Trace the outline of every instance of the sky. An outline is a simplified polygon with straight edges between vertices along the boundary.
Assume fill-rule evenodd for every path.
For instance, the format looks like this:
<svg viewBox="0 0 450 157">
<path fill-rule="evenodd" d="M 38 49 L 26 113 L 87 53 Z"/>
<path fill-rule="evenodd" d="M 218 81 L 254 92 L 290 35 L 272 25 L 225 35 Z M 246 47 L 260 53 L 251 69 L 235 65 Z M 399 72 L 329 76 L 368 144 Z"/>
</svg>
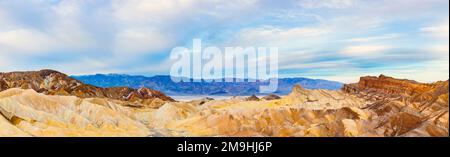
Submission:
<svg viewBox="0 0 450 157">
<path fill-rule="evenodd" d="M 272 47 L 279 47 L 279 77 L 304 77 L 333 80 L 347 83 L 356 82 L 362 76 L 382 74 L 399 78 L 411 79 L 423 82 L 431 82 L 449 79 L 449 0 L 267 0 L 13 0 L 0 0 L 0 72 L 52 69 L 71 75 L 81 75 L 101 73 L 114 73 L 151 76 L 155 75 L 168 74 L 174 61 L 169 58 L 171 50 L 175 47 L 192 45 L 192 39 L 197 38 L 202 39 L 202 44 L 221 47 L 233 46 Z"/>
</svg>

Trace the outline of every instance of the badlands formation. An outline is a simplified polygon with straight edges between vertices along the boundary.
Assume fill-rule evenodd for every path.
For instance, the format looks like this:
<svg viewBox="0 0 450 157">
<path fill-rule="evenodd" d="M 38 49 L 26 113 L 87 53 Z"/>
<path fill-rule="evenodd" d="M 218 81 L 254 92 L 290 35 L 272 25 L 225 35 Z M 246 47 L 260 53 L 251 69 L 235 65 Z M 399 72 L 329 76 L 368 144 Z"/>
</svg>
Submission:
<svg viewBox="0 0 450 157">
<path fill-rule="evenodd" d="M 137 90 L 128 88 L 101 88 L 84 84 L 61 73 L 49 70 L 35 72 L 0 73 L 0 136 L 166 136 L 267 136 L 284 137 L 288 136 L 303 137 L 345 137 L 424 136 L 449 136 L 449 92 L 448 81 L 426 84 L 408 80 L 402 80 L 384 76 L 374 77 L 362 77 L 358 83 L 345 85 L 341 90 L 309 90 L 296 85 L 289 95 L 280 97 L 273 95 L 261 99 L 255 96 L 247 98 L 234 98 L 223 100 L 202 99 L 189 102 L 178 102 L 160 92 L 145 88 Z"/>
</svg>

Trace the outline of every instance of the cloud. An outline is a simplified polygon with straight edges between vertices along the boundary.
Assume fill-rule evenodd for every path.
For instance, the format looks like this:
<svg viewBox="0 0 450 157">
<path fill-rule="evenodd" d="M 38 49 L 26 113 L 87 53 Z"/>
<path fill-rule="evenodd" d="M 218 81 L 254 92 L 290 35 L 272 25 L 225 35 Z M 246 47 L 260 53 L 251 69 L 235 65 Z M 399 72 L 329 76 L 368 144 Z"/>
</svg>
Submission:
<svg viewBox="0 0 450 157">
<path fill-rule="evenodd" d="M 358 45 L 356 46 L 351 46 L 346 48 L 342 50 L 341 54 L 346 55 L 344 56 L 361 57 L 371 57 L 378 56 L 382 54 L 391 47 L 384 45 Z"/>
<path fill-rule="evenodd" d="M 437 39 L 444 39 L 448 40 L 449 38 L 449 22 L 448 20 L 446 21 L 441 23 L 435 26 L 424 27 L 422 28 L 421 29 L 422 32 L 433 37 Z"/>
<path fill-rule="evenodd" d="M 399 36 L 401 35 L 393 33 L 395 34 L 389 34 L 378 36 L 365 37 L 359 38 L 352 38 L 345 41 L 349 42 L 372 42 L 382 40 L 387 40 L 396 38 L 401 37 Z"/>
<path fill-rule="evenodd" d="M 439 45 L 436 45 L 431 47 L 430 50 L 433 53 L 440 55 L 448 56 L 449 54 L 449 45 L 447 44 L 443 44 Z"/>
<path fill-rule="evenodd" d="M 414 19 L 419 20 L 432 19 L 437 17 L 448 16 L 448 6 L 449 1 L 439 0 L 385 0 L 370 1 L 366 0 L 361 0 L 357 9 L 359 15 L 365 17 L 378 17 L 384 19 L 387 21 L 399 20 L 397 21 L 414 20 Z M 447 10 L 447 13 L 443 13 L 443 10 Z"/>
<path fill-rule="evenodd" d="M 37 54 L 45 54 L 54 52 L 58 50 L 68 50 L 72 51 L 82 49 L 88 47 L 91 43 L 90 44 L 91 39 L 86 38 L 79 34 L 75 31 L 69 31 L 72 29 L 59 29 L 55 31 L 50 33 L 34 29 L 29 29 L 17 27 L 17 28 L 5 31 L 0 31 L 0 53 L 14 53 Z"/>
<path fill-rule="evenodd" d="M 357 5 L 358 0 L 300 0 L 299 3 L 300 6 L 304 8 L 313 9 L 327 8 L 330 9 L 343 9 L 353 7 Z"/>
<path fill-rule="evenodd" d="M 55 45 L 55 40 L 45 34 L 38 31 L 25 29 L 16 29 L 11 31 L 0 32 L 0 53 L 40 53 L 45 52 L 52 49 Z"/>
<path fill-rule="evenodd" d="M 109 4 L 110 8 L 103 11 L 109 16 L 115 20 L 112 22 L 123 27 L 137 27 L 137 26 L 157 29 L 166 33 L 170 33 L 181 32 L 186 29 L 178 29 L 181 27 L 188 28 L 194 26 L 199 26 L 210 23 L 219 22 L 223 22 L 221 20 L 231 21 L 234 18 L 238 18 L 238 16 L 245 16 L 245 12 L 253 11 L 259 0 L 229 0 L 225 1 L 217 0 L 169 0 L 171 1 L 163 0 L 114 0 Z"/>
<path fill-rule="evenodd" d="M 309 42 L 313 42 L 315 38 L 316 39 L 322 37 L 330 31 L 324 28 L 306 27 L 283 28 L 271 26 L 261 26 L 263 27 L 250 28 L 244 29 L 238 32 L 235 36 L 233 41 L 235 45 L 242 46 L 263 46 L 267 47 L 276 46 L 284 48 L 297 47 L 295 48 L 306 46 Z"/>
<path fill-rule="evenodd" d="M 47 29 L 45 29 L 49 35 L 56 39 L 62 41 L 57 45 L 62 45 L 71 49 L 79 49 L 88 48 L 94 46 L 96 43 L 94 35 L 94 32 L 89 32 L 88 28 L 85 27 L 83 21 L 89 15 L 84 15 L 86 10 L 82 9 L 91 4 L 89 0 L 64 0 L 54 6 L 50 7 L 51 8 L 48 12 L 49 24 Z"/>
<path fill-rule="evenodd" d="M 194 38 L 197 34 L 188 31 L 202 31 L 203 28 L 211 25 L 215 25 L 219 22 L 226 22 L 232 17 L 238 16 L 239 12 L 243 17 L 245 12 L 259 1 L 255 0 L 248 0 L 240 1 L 232 0 L 228 1 L 212 0 L 175 0 L 171 1 L 163 0 L 113 0 L 110 5 L 110 9 L 104 10 L 108 16 L 113 19 L 112 23 L 121 29 L 113 32 L 114 40 L 112 51 L 117 56 L 125 56 L 130 58 L 131 56 L 155 54 L 164 52 L 169 53 L 171 48 L 184 45 Z"/>
<path fill-rule="evenodd" d="M 96 1 L 90 0 L 63 0 L 53 1 L 31 0 L 29 1 L 0 1 L 0 60 L 3 70 L 20 68 L 24 70 L 46 68 L 54 68 L 70 74 L 97 73 L 114 73 L 163 74 L 168 71 L 171 64 L 167 57 L 172 47 L 191 45 L 192 39 L 200 37 L 205 45 L 224 47 L 230 46 L 279 47 L 280 53 L 280 70 L 295 70 L 285 74 L 306 74 L 312 77 L 325 77 L 341 79 L 356 78 L 362 75 L 373 74 L 377 75 L 384 71 L 387 76 L 400 72 L 409 77 L 419 73 L 432 61 L 439 62 L 440 67 L 449 63 L 438 58 L 448 58 L 448 19 L 448 6 L 448 1 L 438 0 L 379 0 L 375 1 L 361 0 L 288 0 L 284 1 L 264 0 L 127 0 Z M 415 66 L 411 66 L 409 60 L 414 60 Z M 396 65 L 386 64 L 394 60 Z"/>
<path fill-rule="evenodd" d="M 342 60 L 338 61 L 340 60 L 336 61 L 322 61 L 311 63 L 305 63 L 299 62 L 288 64 L 283 64 L 280 68 L 284 69 L 282 70 L 293 69 L 309 69 L 312 71 L 316 70 L 329 69 L 351 68 L 353 67 L 353 65 L 347 61 Z"/>
<path fill-rule="evenodd" d="M 144 24 L 151 23 L 155 24 L 162 23 L 166 21 L 170 21 L 177 17 L 178 15 L 182 15 L 182 13 L 187 11 L 195 5 L 195 1 L 191 0 L 173 0 L 169 1 L 165 0 L 113 0 L 111 3 L 112 13 L 114 18 L 122 22 L 130 24 Z"/>
<path fill-rule="evenodd" d="M 327 32 L 326 30 L 317 29 L 317 28 L 300 27 L 284 29 L 280 28 L 272 27 L 259 27 L 261 28 L 249 29 L 243 30 L 242 35 L 244 35 L 251 39 L 259 37 L 265 37 L 271 39 L 290 39 L 298 37 L 308 37 L 321 35 Z"/>
<path fill-rule="evenodd" d="M 116 54 L 130 55 L 134 55 L 142 53 L 146 53 L 157 52 L 165 49 L 174 45 L 174 40 L 170 36 L 163 34 L 156 30 L 136 29 L 129 29 L 121 32 L 117 34 L 115 41 L 115 45 L 114 52 Z"/>
<path fill-rule="evenodd" d="M 6 11 L 2 9 L 1 8 L 0 6 L 0 30 L 11 27 L 10 24 L 11 26 L 11 20 Z"/>
<path fill-rule="evenodd" d="M 433 44 L 432 45 L 428 47 L 430 54 L 438 55 L 439 57 L 443 57 L 447 56 L 448 59 L 449 53 L 449 23 L 448 19 L 446 19 L 439 23 L 433 26 L 429 26 L 421 28 L 420 30 L 425 36 L 430 37 L 433 42 Z"/>
<path fill-rule="evenodd" d="M 94 43 L 91 36 L 79 25 L 80 16 L 80 9 L 81 5 L 77 4 L 84 1 L 65 0 L 54 6 L 46 7 L 38 6 L 42 9 L 38 18 L 45 20 L 44 27 L 42 28 L 34 26 L 30 26 L 30 24 L 24 23 L 20 23 L 9 15 L 8 14 L 0 13 L 0 24 L 7 23 L 7 27 L 0 27 L 0 53 L 14 53 L 39 54 L 45 54 L 58 51 L 63 51 L 65 50 L 74 51 L 89 47 Z"/>
</svg>

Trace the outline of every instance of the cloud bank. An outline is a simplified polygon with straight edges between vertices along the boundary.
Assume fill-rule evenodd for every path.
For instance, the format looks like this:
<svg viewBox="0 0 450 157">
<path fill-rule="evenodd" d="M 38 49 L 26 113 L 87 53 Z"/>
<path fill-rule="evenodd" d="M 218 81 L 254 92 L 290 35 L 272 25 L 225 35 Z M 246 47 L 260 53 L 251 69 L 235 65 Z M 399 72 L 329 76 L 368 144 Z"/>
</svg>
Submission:
<svg viewBox="0 0 450 157">
<path fill-rule="evenodd" d="M 278 46 L 280 51 L 280 76 L 285 77 L 298 76 L 329 79 L 346 82 L 356 82 L 359 76 L 382 74 L 428 82 L 448 79 L 449 30 L 448 1 L 440 0 L 381 0 L 377 1 L 365 0 L 289 0 L 285 1 L 267 0 L 126 0 L 20 0 L 14 1 L 0 0 L 0 71 L 33 70 L 51 68 L 75 75 L 101 73 L 122 73 L 147 75 L 168 74 L 171 64 L 169 57 L 170 50 L 177 46 L 191 46 L 193 38 L 201 38 L 206 45 L 213 45 L 221 47 L 232 46 Z"/>
</svg>

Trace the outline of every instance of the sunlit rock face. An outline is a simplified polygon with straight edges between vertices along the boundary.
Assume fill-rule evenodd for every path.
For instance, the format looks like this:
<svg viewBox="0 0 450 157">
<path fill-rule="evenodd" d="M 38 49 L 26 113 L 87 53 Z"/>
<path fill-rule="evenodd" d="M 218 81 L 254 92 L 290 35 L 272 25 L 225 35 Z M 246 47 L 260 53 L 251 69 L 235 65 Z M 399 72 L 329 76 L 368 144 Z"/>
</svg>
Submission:
<svg viewBox="0 0 450 157">
<path fill-rule="evenodd" d="M 137 120 L 138 111 L 133 111 L 133 108 L 124 107 L 121 101 L 94 98 L 82 99 L 72 96 L 48 96 L 37 93 L 33 90 L 11 89 L 0 93 L 0 126 L 4 126 L 7 128 L 1 127 L 0 136 L 146 136 L 151 134 L 145 125 Z"/>
<path fill-rule="evenodd" d="M 159 135 L 170 136 L 273 136 L 277 137 L 296 136 L 312 136 L 310 137 L 325 136 L 331 137 L 338 136 L 380 136 L 372 130 L 375 126 L 369 119 L 375 113 L 363 111 L 357 107 L 364 106 L 364 99 L 360 99 L 341 91 L 315 90 L 306 90 L 297 85 L 288 96 L 275 100 L 265 100 L 233 99 L 216 101 L 212 100 L 201 105 L 185 103 L 168 103 L 161 107 L 157 112 L 161 115 L 170 115 L 163 119 L 157 119 L 152 127 L 159 128 L 154 131 Z"/>
<path fill-rule="evenodd" d="M 375 129 L 385 136 L 449 136 L 448 129 L 449 131 L 449 81 L 442 82 L 442 81 L 430 84 L 419 83 L 411 80 L 401 80 L 381 75 L 378 77 L 361 77 L 360 83 L 345 85 L 342 90 L 372 102 L 362 109 L 374 112 L 378 116 L 373 120 L 377 121 L 378 125 Z"/>
<path fill-rule="evenodd" d="M 130 101 L 103 97 L 98 98 L 94 97 L 86 98 L 78 96 L 45 95 L 32 90 L 13 88 L 0 93 L 0 136 L 151 136 L 261 136 L 284 137 L 290 136 L 307 137 L 370 137 L 399 136 L 448 136 L 449 102 L 448 81 L 425 84 L 407 80 L 401 80 L 383 76 L 378 77 L 362 77 L 359 83 L 346 85 L 340 90 L 307 90 L 298 85 L 294 87 L 289 95 L 274 99 L 241 98 L 237 97 L 225 100 L 201 99 L 189 102 L 161 101 L 159 106 L 150 107 L 137 103 L 130 103 Z"/>
</svg>

